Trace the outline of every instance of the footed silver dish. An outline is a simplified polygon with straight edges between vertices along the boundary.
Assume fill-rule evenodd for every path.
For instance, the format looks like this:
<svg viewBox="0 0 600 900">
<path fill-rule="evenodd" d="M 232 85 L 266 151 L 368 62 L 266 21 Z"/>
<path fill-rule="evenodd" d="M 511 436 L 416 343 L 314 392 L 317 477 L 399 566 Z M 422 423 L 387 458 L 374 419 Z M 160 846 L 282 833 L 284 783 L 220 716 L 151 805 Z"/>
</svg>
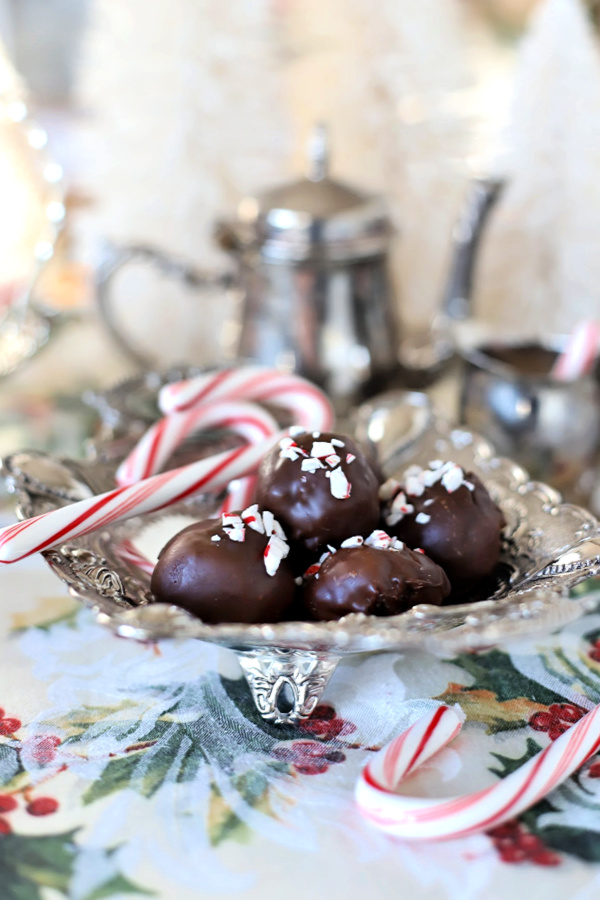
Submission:
<svg viewBox="0 0 600 900">
<path fill-rule="evenodd" d="M 435 417 L 423 395 L 395 391 L 359 409 L 352 426 L 357 438 L 372 445 L 385 476 L 398 474 L 411 463 L 446 457 L 477 473 L 502 509 L 506 520 L 501 561 L 494 577 L 479 587 L 471 602 L 442 607 L 419 605 L 396 617 L 377 617 L 353 614 L 334 622 L 287 621 L 260 625 L 231 624 L 207 625 L 178 607 L 154 602 L 150 589 L 150 564 L 169 537 L 188 523 L 214 513 L 219 500 L 212 495 L 200 495 L 178 506 L 111 526 L 45 552 L 44 558 L 73 595 L 92 609 L 98 621 L 121 636 L 143 641 L 193 638 L 215 642 L 236 652 L 260 714 L 274 723 L 293 722 L 312 713 L 341 656 L 368 651 L 420 649 L 448 656 L 458 651 L 485 649 L 507 639 L 556 628 L 580 615 L 597 602 L 595 594 L 573 588 L 600 572 L 600 527 L 596 519 L 582 508 L 562 503 L 558 493 L 546 485 L 530 481 L 524 469 L 509 460 L 497 457 L 488 441 Z M 19 452 L 3 460 L 2 470 L 10 490 L 16 492 L 18 517 L 24 519 L 114 487 L 114 470 L 152 415 L 157 391 L 165 377 L 143 376 L 93 400 L 103 415 L 104 427 L 87 460 L 59 459 L 36 452 Z M 218 436 L 203 436 L 200 452 L 209 452 Z"/>
</svg>

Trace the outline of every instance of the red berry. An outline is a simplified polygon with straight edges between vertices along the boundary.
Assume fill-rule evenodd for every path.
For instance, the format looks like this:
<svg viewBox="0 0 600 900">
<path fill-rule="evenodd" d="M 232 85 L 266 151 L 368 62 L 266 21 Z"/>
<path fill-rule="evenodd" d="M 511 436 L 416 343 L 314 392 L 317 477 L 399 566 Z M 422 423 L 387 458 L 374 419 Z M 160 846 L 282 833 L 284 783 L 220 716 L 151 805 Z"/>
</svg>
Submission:
<svg viewBox="0 0 600 900">
<path fill-rule="evenodd" d="M 332 720 L 335 716 L 335 709 L 331 705 L 327 704 L 319 704 L 315 709 L 312 714 L 311 719 Z M 309 722 L 312 720 L 308 720 Z"/>
<path fill-rule="evenodd" d="M 0 835 L 5 835 L 11 833 L 12 829 L 8 821 L 0 816 Z"/>
<path fill-rule="evenodd" d="M 561 864 L 561 859 L 559 855 L 547 849 L 543 849 L 531 857 L 532 861 L 538 865 L 549 866 L 556 866 Z"/>
<path fill-rule="evenodd" d="M 545 712 L 540 711 L 533 714 L 529 721 L 529 725 L 535 730 L 542 731 L 546 731 L 556 723 L 557 717 L 549 711 Z"/>
<path fill-rule="evenodd" d="M 600 662 L 600 647 L 596 646 L 593 646 L 595 647 L 588 652 L 588 657 L 593 660 L 598 662 L 599 660 Z"/>
<path fill-rule="evenodd" d="M 600 778 L 600 762 L 596 761 L 589 768 L 587 772 L 588 776 L 594 778 Z"/>
<path fill-rule="evenodd" d="M 567 731 L 569 726 L 564 723 L 558 722 L 549 729 L 548 734 L 551 741 L 555 740 Z"/>
<path fill-rule="evenodd" d="M 507 848 L 511 848 L 516 845 L 514 836 L 506 836 L 498 838 L 494 837 L 494 843 L 498 851 L 502 851 Z"/>
<path fill-rule="evenodd" d="M 326 771 L 328 767 L 327 763 L 324 762 L 320 763 L 315 763 L 308 765 L 296 765 L 295 767 L 296 771 L 300 774 L 308 775 L 321 774 Z"/>
<path fill-rule="evenodd" d="M 525 851 L 521 847 L 514 845 L 510 847 L 504 848 L 500 851 L 501 858 L 504 862 L 513 863 L 521 862 L 526 859 L 527 855 Z"/>
<path fill-rule="evenodd" d="M 31 754 L 33 758 L 39 765 L 44 765 L 54 760 L 56 753 L 56 748 L 61 742 L 60 738 L 53 735 L 37 735 L 27 741 L 29 745 Z"/>
<path fill-rule="evenodd" d="M 541 840 L 535 835 L 528 833 L 522 833 L 517 839 L 518 846 L 520 847 L 530 856 L 543 850 L 544 846 Z"/>
<path fill-rule="evenodd" d="M 561 704 L 560 707 L 559 717 L 564 721 L 572 723 L 579 721 L 585 714 L 587 711 L 578 706 L 573 704 Z"/>
<path fill-rule="evenodd" d="M 20 720 L 16 718 L 0 718 L 0 735 L 6 736 L 11 735 L 15 732 L 21 728 L 22 724 Z"/>
<path fill-rule="evenodd" d="M 517 820 L 513 819 L 506 822 L 492 829 L 488 833 L 488 835 L 495 839 L 512 838 L 516 832 L 520 831 L 520 826 Z"/>
<path fill-rule="evenodd" d="M 9 812 L 13 810 L 17 807 L 17 802 L 15 798 L 11 795 L 7 794 L 0 794 L 0 813 L 4 813 Z"/>
<path fill-rule="evenodd" d="M 28 813 L 34 816 L 43 816 L 53 814 L 58 808 L 59 804 L 54 798 L 48 797 L 40 797 L 29 802 L 26 808 Z"/>
</svg>

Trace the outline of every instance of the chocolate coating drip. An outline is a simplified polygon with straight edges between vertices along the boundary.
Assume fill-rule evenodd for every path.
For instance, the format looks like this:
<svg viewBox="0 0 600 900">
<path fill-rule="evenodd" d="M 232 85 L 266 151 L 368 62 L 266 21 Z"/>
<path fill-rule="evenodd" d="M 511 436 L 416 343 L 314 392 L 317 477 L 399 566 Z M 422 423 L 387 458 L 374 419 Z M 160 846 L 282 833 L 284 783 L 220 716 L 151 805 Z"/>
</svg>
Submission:
<svg viewBox="0 0 600 900">
<path fill-rule="evenodd" d="M 233 541 L 227 535 L 219 519 L 200 522 L 183 529 L 163 548 L 152 576 L 151 588 L 156 600 L 182 607 L 207 623 L 240 622 L 249 623 L 278 622 L 294 598 L 295 584 L 293 574 L 287 560 L 282 560 L 275 574 L 271 576 L 266 571 L 263 555 L 269 538 L 249 528 L 245 528 L 245 540 L 241 542 Z M 218 536 L 220 541 L 212 541 L 213 536 Z"/>
<path fill-rule="evenodd" d="M 494 503 L 485 487 L 475 474 L 468 472 L 464 478 L 474 486 L 473 491 L 463 484 L 451 493 L 439 482 L 425 489 L 421 496 L 408 495 L 407 500 L 414 508 L 414 512 L 406 515 L 394 526 L 385 526 L 390 534 L 394 534 L 409 546 L 422 548 L 428 556 L 441 566 L 448 576 L 454 590 L 462 590 L 474 582 L 491 574 L 499 562 L 501 547 L 501 532 L 505 522 L 502 512 Z M 420 513 L 429 520 L 422 522 L 416 521 Z"/>
<path fill-rule="evenodd" d="M 400 550 L 383 550 L 363 546 L 355 548 L 342 549 L 328 557 L 321 566 L 317 574 L 308 577 L 304 590 L 304 600 L 307 607 L 317 620 L 333 620 L 350 613 L 360 613 L 382 616 L 399 614 L 419 603 L 440 605 L 450 592 L 450 584 L 443 570 L 424 554 L 407 549 Z"/>
<path fill-rule="evenodd" d="M 259 505 L 271 510 L 282 525 L 290 541 L 298 542 L 308 551 L 315 552 L 329 544 L 338 544 L 358 532 L 367 536 L 376 526 L 379 518 L 378 481 L 365 455 L 351 439 L 346 436 L 323 432 L 317 439 L 305 432 L 293 437 L 297 445 L 306 455 L 293 460 L 282 456 L 280 446 L 276 445 L 265 457 L 259 468 L 256 496 Z M 324 461 L 324 467 L 311 471 L 302 471 L 302 460 L 310 457 L 314 441 L 329 442 L 333 439 L 343 441 L 344 446 L 334 448 L 341 461 L 333 468 Z M 344 499 L 334 497 L 330 486 L 335 467 L 341 469 L 350 486 L 350 496 Z M 355 457 L 349 462 L 345 461 L 348 453 Z"/>
</svg>

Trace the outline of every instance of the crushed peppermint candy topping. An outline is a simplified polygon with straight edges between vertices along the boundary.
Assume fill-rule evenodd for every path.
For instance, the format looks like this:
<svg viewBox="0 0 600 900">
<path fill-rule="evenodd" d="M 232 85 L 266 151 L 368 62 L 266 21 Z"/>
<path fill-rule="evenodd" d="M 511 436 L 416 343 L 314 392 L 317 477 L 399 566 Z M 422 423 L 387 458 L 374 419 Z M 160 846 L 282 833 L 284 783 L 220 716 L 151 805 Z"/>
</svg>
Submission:
<svg viewBox="0 0 600 900">
<path fill-rule="evenodd" d="M 429 507 L 430 506 L 434 503 L 434 499 L 433 498 L 429 498 L 423 502 L 423 506 L 425 507 Z"/>
<path fill-rule="evenodd" d="M 341 548 L 345 549 L 359 547 L 365 543 L 365 538 L 359 535 L 357 535 L 346 539 L 340 544 Z"/>
<path fill-rule="evenodd" d="M 242 525 L 238 527 L 232 527 L 224 528 L 225 533 L 228 538 L 233 541 L 241 543 L 245 541 L 245 529 L 242 523 Z"/>
<path fill-rule="evenodd" d="M 392 550 L 399 551 L 404 549 L 405 545 L 402 541 L 395 537 L 389 535 L 381 529 L 377 529 L 366 538 L 360 535 L 355 535 L 344 540 L 340 545 L 340 549 L 351 549 L 363 546 L 369 547 L 373 549 Z M 333 546 L 327 545 L 328 549 L 321 556 L 318 561 L 307 568 L 303 575 L 303 579 L 312 576 L 318 577 L 318 573 L 324 561 L 337 552 Z"/>
<path fill-rule="evenodd" d="M 241 514 L 241 518 L 246 525 L 259 533 L 265 533 L 263 519 L 258 509 L 258 504 L 254 504 L 245 509 Z"/>
<path fill-rule="evenodd" d="M 335 448 L 331 442 L 321 441 L 314 441 L 311 450 L 310 457 L 324 458 L 335 454 Z"/>
<path fill-rule="evenodd" d="M 395 525 L 402 520 L 404 516 L 414 512 L 414 506 L 408 503 L 406 495 L 402 490 L 396 496 L 392 502 L 389 512 L 386 516 L 386 524 L 391 526 Z"/>
<path fill-rule="evenodd" d="M 425 490 L 425 485 L 419 477 L 415 476 L 407 476 L 404 483 L 406 494 L 410 496 L 421 496 Z"/>
<path fill-rule="evenodd" d="M 461 468 L 456 466 L 445 472 L 441 480 L 444 487 L 447 491 L 451 493 L 458 489 L 463 482 L 463 472 Z"/>
<path fill-rule="evenodd" d="M 266 535 L 269 539 L 264 552 L 264 559 L 266 571 L 270 575 L 275 575 L 279 567 L 280 561 L 289 555 L 289 547 L 285 533 L 281 525 L 275 518 L 272 512 L 266 510 L 261 513 L 258 508 L 258 504 L 252 504 L 239 515 L 235 513 L 222 513 L 222 528 L 228 538 L 236 542 L 244 542 L 246 526 L 259 533 Z M 210 539 L 216 542 L 221 540 L 220 536 L 216 535 Z"/>
<path fill-rule="evenodd" d="M 280 453 L 280 457 L 289 459 L 293 461 L 297 460 L 300 456 L 305 457 L 307 456 L 306 452 L 294 441 L 292 437 L 284 437 L 279 441 Z"/>
<path fill-rule="evenodd" d="M 221 541 L 221 537 L 219 535 L 215 534 L 216 535 L 211 536 L 211 541 L 215 542 L 219 542 Z"/>
<path fill-rule="evenodd" d="M 288 556 L 289 552 L 289 545 L 286 540 L 281 538 L 278 534 L 272 533 L 264 552 L 264 557 L 265 567 L 268 575 L 274 576 L 276 573 L 282 560 Z"/>
<path fill-rule="evenodd" d="M 323 464 L 320 459 L 314 458 L 307 458 L 302 460 L 301 467 L 302 471 L 314 473 L 317 469 L 321 468 L 325 468 Z"/>
<path fill-rule="evenodd" d="M 298 586 L 302 586 L 303 582 L 303 577 L 301 576 L 299 576 L 294 579 L 294 583 Z"/>
<path fill-rule="evenodd" d="M 222 513 L 222 526 L 223 530 L 229 539 L 235 542 L 245 542 L 245 528 L 243 520 L 238 514 L 228 513 Z"/>
<path fill-rule="evenodd" d="M 465 473 L 459 465 L 451 461 L 443 462 L 439 460 L 435 460 L 429 463 L 429 468 L 425 469 L 415 465 L 410 466 L 404 473 L 404 486 L 406 494 L 410 496 L 421 496 L 427 488 L 441 482 L 442 485 L 450 494 L 462 486 L 474 491 L 474 485 L 465 479 Z"/>
<path fill-rule="evenodd" d="M 381 529 L 375 529 L 365 541 L 365 545 L 374 549 L 393 550 L 402 550 L 404 547 L 404 543 L 397 538 L 391 536 Z"/>
<path fill-rule="evenodd" d="M 351 494 L 351 485 L 341 467 L 333 468 L 330 475 L 330 490 L 332 495 L 337 499 L 348 499 Z"/>
<path fill-rule="evenodd" d="M 341 466 L 342 459 L 337 449 L 345 447 L 345 442 L 333 436 L 329 441 L 318 440 L 321 436 L 321 432 L 312 432 L 313 442 L 309 453 L 300 447 L 291 436 L 285 437 L 279 441 L 280 457 L 296 461 L 301 457 L 301 471 L 314 475 L 321 469 L 325 469 L 325 476 L 330 479 L 330 493 L 337 499 L 348 499 L 351 494 L 351 486 Z M 347 465 L 355 460 L 356 456 L 351 453 L 347 453 L 345 459 Z M 294 428 L 293 433 L 299 433 Z"/>
<path fill-rule="evenodd" d="M 419 512 L 415 518 L 415 522 L 419 524 L 426 524 L 431 521 L 431 516 L 423 512 Z"/>
<path fill-rule="evenodd" d="M 378 493 L 379 499 L 382 501 L 390 500 L 398 491 L 401 487 L 400 482 L 393 478 L 388 478 L 385 482 L 380 485 Z"/>
<path fill-rule="evenodd" d="M 290 436 L 295 437 L 305 433 L 305 429 L 301 426 L 292 426 L 288 429 Z"/>
</svg>

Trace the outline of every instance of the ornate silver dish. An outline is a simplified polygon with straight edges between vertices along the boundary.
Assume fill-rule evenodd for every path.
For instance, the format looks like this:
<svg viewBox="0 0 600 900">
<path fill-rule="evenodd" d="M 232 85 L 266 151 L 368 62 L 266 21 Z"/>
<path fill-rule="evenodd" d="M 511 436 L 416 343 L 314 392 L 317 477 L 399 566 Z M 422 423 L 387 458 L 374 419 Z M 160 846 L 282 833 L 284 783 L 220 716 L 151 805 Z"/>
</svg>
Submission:
<svg viewBox="0 0 600 900">
<path fill-rule="evenodd" d="M 352 614 L 336 622 L 289 621 L 262 625 L 207 625 L 177 607 L 153 602 L 149 575 L 136 557 L 152 559 L 170 536 L 191 521 L 212 514 L 218 499 L 207 494 L 152 515 L 131 519 L 45 552 L 46 561 L 73 595 L 92 609 L 98 621 L 122 636 L 142 641 L 195 638 L 214 642 L 235 650 L 261 715 L 278 724 L 310 716 L 341 656 L 358 652 L 417 649 L 449 656 L 458 651 L 488 648 L 504 640 L 559 627 L 596 603 L 593 595 L 572 591 L 576 585 L 600 572 L 600 524 L 587 510 L 561 502 L 560 494 L 546 485 L 530 481 L 524 469 L 509 460 L 496 457 L 490 443 L 470 432 L 454 428 L 432 414 L 425 396 L 396 392 L 360 409 L 352 425 L 358 438 L 373 445 L 385 475 L 397 474 L 412 462 L 448 457 L 480 476 L 503 511 L 507 522 L 501 562 L 495 575 L 470 602 L 441 608 L 422 604 L 401 615 L 386 618 Z M 103 410 L 104 430 L 85 461 L 55 458 L 35 452 L 19 452 L 3 460 L 3 473 L 10 489 L 18 495 L 17 515 L 23 519 L 113 487 L 115 468 L 153 413 L 156 393 L 164 379 L 155 375 L 140 377 L 94 401 Z M 204 436 L 201 452 L 214 452 L 214 436 Z"/>
</svg>

